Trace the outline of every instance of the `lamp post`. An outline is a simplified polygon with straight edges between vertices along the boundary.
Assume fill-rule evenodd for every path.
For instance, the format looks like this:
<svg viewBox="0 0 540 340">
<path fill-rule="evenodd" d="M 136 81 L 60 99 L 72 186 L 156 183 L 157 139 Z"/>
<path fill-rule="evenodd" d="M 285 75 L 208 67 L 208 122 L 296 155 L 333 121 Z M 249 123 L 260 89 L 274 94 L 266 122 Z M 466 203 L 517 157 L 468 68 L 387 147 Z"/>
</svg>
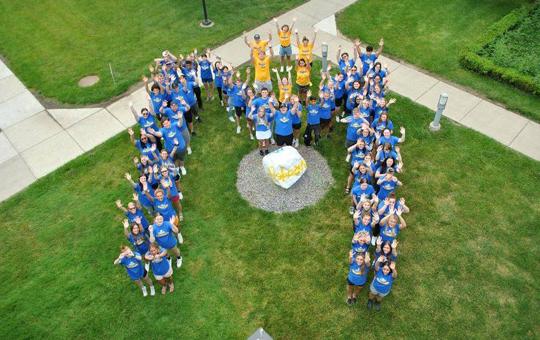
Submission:
<svg viewBox="0 0 540 340">
<path fill-rule="evenodd" d="M 328 48 L 328 44 L 324 42 L 323 42 L 321 46 L 322 54 L 322 72 L 326 72 L 327 70 L 327 66 Z"/>
<path fill-rule="evenodd" d="M 203 21 L 201 21 L 200 26 L 204 28 L 208 28 L 213 26 L 215 24 L 210 20 L 208 19 L 208 15 L 206 5 L 206 1 L 204 0 L 202 0 L 203 11 L 204 17 Z"/>
<path fill-rule="evenodd" d="M 443 112 L 446 106 L 448 99 L 448 94 L 444 93 L 442 93 L 439 98 L 439 100 L 437 106 L 437 110 L 435 114 L 434 120 L 430 123 L 429 127 L 431 131 L 439 131 L 441 127 L 440 124 L 440 120 Z"/>
</svg>

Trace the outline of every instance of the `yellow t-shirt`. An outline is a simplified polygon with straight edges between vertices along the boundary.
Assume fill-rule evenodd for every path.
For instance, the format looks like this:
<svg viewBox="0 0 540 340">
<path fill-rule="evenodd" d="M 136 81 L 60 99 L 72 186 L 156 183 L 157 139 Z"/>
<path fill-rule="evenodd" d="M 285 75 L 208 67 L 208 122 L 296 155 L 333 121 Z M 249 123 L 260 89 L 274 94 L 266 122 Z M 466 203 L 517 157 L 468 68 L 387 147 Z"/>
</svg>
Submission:
<svg viewBox="0 0 540 340">
<path fill-rule="evenodd" d="M 291 42 L 291 32 L 289 31 L 285 32 L 281 30 L 280 29 L 278 36 L 279 36 L 280 44 L 282 47 L 286 47 L 290 46 Z"/>
<path fill-rule="evenodd" d="M 288 84 L 284 85 L 281 83 L 278 84 L 279 92 L 279 100 L 282 104 L 285 100 L 285 96 L 287 93 L 289 97 L 289 99 L 292 93 L 292 88 L 291 84 Z"/>
<path fill-rule="evenodd" d="M 257 43 L 254 39 L 251 43 L 252 53 L 254 58 L 258 58 L 258 54 L 260 50 L 264 51 L 265 53 L 268 42 L 267 40 L 262 40 L 262 39 Z"/>
<path fill-rule="evenodd" d="M 313 43 L 308 43 L 306 46 L 302 41 L 298 47 L 298 59 L 302 59 L 303 58 L 308 63 L 312 61 L 312 57 Z"/>
<path fill-rule="evenodd" d="M 302 66 L 297 66 L 296 71 L 296 83 L 301 86 L 309 86 L 310 82 L 310 69 L 306 66 L 300 67 Z"/>
<path fill-rule="evenodd" d="M 254 60 L 255 76 L 255 80 L 262 82 L 265 82 L 270 80 L 270 58 L 271 57 L 267 56 L 262 59 L 261 59 L 257 56 Z"/>
</svg>

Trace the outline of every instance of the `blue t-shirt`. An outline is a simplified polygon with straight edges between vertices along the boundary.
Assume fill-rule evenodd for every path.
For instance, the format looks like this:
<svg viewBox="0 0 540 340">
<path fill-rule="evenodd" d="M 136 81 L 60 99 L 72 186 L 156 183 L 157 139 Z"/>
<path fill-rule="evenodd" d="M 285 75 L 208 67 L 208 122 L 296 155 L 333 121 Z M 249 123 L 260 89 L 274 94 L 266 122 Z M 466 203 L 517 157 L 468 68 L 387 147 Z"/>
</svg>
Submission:
<svg viewBox="0 0 540 340">
<path fill-rule="evenodd" d="M 361 164 L 363 163 L 365 156 L 369 154 L 369 152 L 365 147 L 361 149 L 357 147 L 351 152 L 351 162 L 350 162 L 353 167 L 356 162 L 357 162 Z"/>
<path fill-rule="evenodd" d="M 177 125 L 172 122 L 169 128 L 161 127 L 160 131 L 165 141 L 165 148 L 170 154 L 175 145 L 174 141 L 175 139 L 178 141 L 178 145 L 177 150 L 181 151 L 185 149 L 186 145 L 180 129 Z"/>
<path fill-rule="evenodd" d="M 155 275 L 162 276 L 166 274 L 169 270 L 170 268 L 170 264 L 167 258 L 168 257 L 158 257 L 160 258 L 155 258 L 150 262 L 150 266 L 152 271 Z M 160 253 L 162 253 L 165 249 L 164 250 L 161 246 L 160 249 Z M 152 255 L 149 252 L 148 255 Z"/>
<path fill-rule="evenodd" d="M 351 191 L 351 193 L 355 198 L 357 202 L 360 202 L 361 196 L 365 194 L 366 198 L 371 199 L 373 194 L 374 194 L 374 190 L 373 186 L 368 184 L 366 189 L 364 190 L 361 189 L 361 185 L 356 185 Z"/>
<path fill-rule="evenodd" d="M 382 133 L 384 129 L 388 128 L 389 130 L 393 130 L 393 124 L 391 120 L 383 121 L 379 122 L 378 119 L 373 121 L 372 126 L 375 130 L 381 133 Z"/>
<path fill-rule="evenodd" d="M 269 114 L 266 114 L 266 119 L 262 119 L 257 115 L 255 114 L 251 117 L 253 117 L 253 121 L 256 129 L 256 131 L 268 131 L 270 128 L 269 118 Z"/>
<path fill-rule="evenodd" d="M 179 195 L 179 191 L 177 188 L 176 183 L 174 179 L 174 174 L 170 173 L 169 174 L 165 179 L 161 174 L 159 177 L 159 182 L 163 181 L 169 186 L 171 197 L 175 197 Z M 163 188 L 166 193 L 167 190 Z"/>
<path fill-rule="evenodd" d="M 155 117 L 150 114 L 149 113 L 148 117 L 139 116 L 138 121 L 139 126 L 145 130 L 148 134 L 150 128 L 154 129 L 156 131 L 159 129 L 156 123 Z"/>
<path fill-rule="evenodd" d="M 336 78 L 333 79 L 334 83 L 334 95 L 335 99 L 341 99 L 345 94 L 345 86 L 346 80 L 344 79 L 340 81 L 336 80 L 338 79 Z"/>
<path fill-rule="evenodd" d="M 182 84 L 179 84 L 179 92 L 189 106 L 193 106 L 197 104 L 197 100 L 193 91 L 194 85 L 196 83 L 192 82 L 186 81 L 186 90 Z"/>
<path fill-rule="evenodd" d="M 348 280 L 355 285 L 359 286 L 363 286 L 366 283 L 369 270 L 369 266 L 367 264 L 359 265 L 353 260 L 354 261 L 350 264 L 349 269 Z"/>
<path fill-rule="evenodd" d="M 140 254 L 135 252 L 133 257 L 124 257 L 120 260 L 120 264 L 125 268 L 131 280 L 137 280 L 141 279 L 144 275 L 144 266 L 142 260 L 137 259 L 136 256 L 140 256 Z"/>
<path fill-rule="evenodd" d="M 242 107 L 245 106 L 245 102 L 243 96 L 243 91 L 244 87 L 243 84 L 239 85 L 234 84 L 236 85 L 231 86 L 227 86 L 227 92 L 230 98 L 231 98 L 231 102 L 232 106 L 238 107 Z"/>
<path fill-rule="evenodd" d="M 271 111 L 268 104 L 270 100 L 270 97 L 263 98 L 261 97 L 257 97 L 259 98 L 255 98 L 252 102 L 252 107 L 254 117 L 258 112 L 258 111 L 261 106 L 265 107 L 266 112 L 268 115 Z"/>
<path fill-rule="evenodd" d="M 136 251 L 141 254 L 145 254 L 148 251 L 150 243 L 144 233 L 139 233 L 138 235 L 134 235 L 130 233 L 127 238 L 129 242 L 133 245 Z"/>
<path fill-rule="evenodd" d="M 211 64 L 208 60 L 201 60 L 199 63 L 199 64 L 201 71 L 201 79 L 204 80 L 211 80 L 213 79 L 212 75 Z"/>
<path fill-rule="evenodd" d="M 142 190 L 139 184 L 136 183 L 133 187 L 134 191 L 138 194 L 139 200 L 142 206 L 147 207 L 151 207 L 154 205 L 153 204 L 148 198 Z M 150 196 L 153 197 L 154 195 L 154 191 L 150 184 L 148 184 L 148 188 Z"/>
<path fill-rule="evenodd" d="M 166 249 L 170 249 L 176 246 L 177 240 L 173 232 L 172 225 L 169 221 L 164 221 L 161 226 L 156 225 L 158 224 L 153 224 L 153 235 L 155 239 L 159 246 Z"/>
<path fill-rule="evenodd" d="M 164 93 L 159 93 L 156 95 L 152 90 L 150 93 L 150 98 L 152 102 L 154 113 L 158 114 L 160 113 L 160 109 L 162 105 L 163 101 L 167 99 L 167 95 Z"/>
<path fill-rule="evenodd" d="M 360 55 L 360 59 L 362 62 L 363 67 L 362 68 L 362 74 L 365 75 L 366 75 L 370 67 L 370 64 L 374 64 L 377 59 L 377 55 L 375 53 L 371 53 L 369 56 L 367 53 L 361 53 Z"/>
<path fill-rule="evenodd" d="M 361 219 L 360 219 L 358 223 L 359 224 L 354 224 L 354 233 L 367 232 L 371 237 L 373 232 L 371 222 L 372 224 L 371 218 L 367 225 L 364 225 Z M 366 252 L 369 247 L 369 244 L 367 244 L 362 247 L 366 249 L 365 250 Z M 353 249 L 354 247 L 354 241 L 353 243 Z"/>
<path fill-rule="evenodd" d="M 159 201 L 156 197 L 154 200 L 154 207 L 156 211 L 160 213 L 163 217 L 165 221 L 169 220 L 171 217 L 176 216 L 176 214 L 171 202 L 168 198 L 164 196 L 162 201 Z"/>
<path fill-rule="evenodd" d="M 391 193 L 395 191 L 397 185 L 397 181 L 394 181 L 395 178 L 391 179 L 393 180 L 388 180 L 384 179 L 380 184 L 378 195 L 379 200 L 384 200 Z"/>
<path fill-rule="evenodd" d="M 362 95 L 362 89 L 363 88 L 355 89 L 351 87 L 347 93 L 347 95 L 346 108 L 349 110 L 353 110 L 356 105 L 356 97 Z"/>
<path fill-rule="evenodd" d="M 315 125 L 320 124 L 320 106 L 317 104 L 313 105 L 308 103 L 307 108 L 307 123 L 311 125 Z"/>
<path fill-rule="evenodd" d="M 215 85 L 217 88 L 221 88 L 223 85 L 222 71 L 215 67 L 213 68 L 215 77 L 214 80 Z"/>
<path fill-rule="evenodd" d="M 401 225 L 397 224 L 393 227 L 391 227 L 388 224 L 380 226 L 380 235 L 383 241 L 383 242 L 390 241 L 388 242 L 393 242 L 397 237 L 400 231 L 400 226 Z"/>
<path fill-rule="evenodd" d="M 385 137 L 386 136 L 381 136 L 379 139 L 379 145 L 383 145 L 387 143 L 388 143 L 394 148 L 397 143 L 398 145 L 399 139 L 399 138 L 395 136 Z"/>
<path fill-rule="evenodd" d="M 331 119 L 331 115 L 333 99 L 331 97 L 327 99 L 323 99 L 321 105 L 320 104 L 319 114 L 321 119 Z"/>
<path fill-rule="evenodd" d="M 142 155 L 147 156 L 150 161 L 155 161 L 157 156 L 155 152 L 156 150 L 151 142 L 148 142 L 144 144 L 139 140 L 135 140 L 135 146 L 139 151 Z"/>
<path fill-rule="evenodd" d="M 363 119 L 359 118 L 352 118 L 347 127 L 346 140 L 352 142 L 356 142 L 359 136 L 361 136 L 356 132 L 362 127 Z"/>
<path fill-rule="evenodd" d="M 145 216 L 144 215 L 143 211 L 139 209 L 136 209 L 135 213 L 133 213 L 128 210 L 127 211 L 125 214 L 129 222 L 130 223 L 134 223 L 136 218 L 140 218 L 141 222 L 142 227 L 143 226 L 145 232 L 149 225 L 149 223 Z M 140 199 L 140 194 L 139 197 Z"/>
<path fill-rule="evenodd" d="M 350 69 L 354 66 L 355 63 L 354 62 L 351 58 L 347 61 L 343 60 L 345 59 L 340 58 L 339 63 L 339 67 L 343 75 L 346 76 L 347 70 L 347 68 Z"/>
<path fill-rule="evenodd" d="M 393 282 L 394 279 L 391 272 L 388 273 L 390 274 L 385 275 L 382 268 L 379 268 L 373 280 L 372 284 L 374 289 L 378 292 L 382 294 L 386 294 L 390 292 Z"/>
<path fill-rule="evenodd" d="M 284 136 L 288 136 L 292 134 L 293 132 L 292 123 L 293 125 L 292 117 L 296 115 L 294 115 L 289 111 L 285 112 L 285 114 L 281 113 L 280 111 L 276 111 L 275 114 L 275 134 L 277 135 Z"/>
<path fill-rule="evenodd" d="M 382 214 L 380 214 L 381 219 L 382 219 L 387 216 L 390 212 L 390 206 L 388 205 L 385 210 Z M 401 205 L 399 201 L 397 199 L 394 205 L 394 209 L 396 210 L 401 207 Z M 383 201 L 379 202 L 377 209 L 378 210 L 382 209 L 384 207 L 385 203 L 386 202 Z"/>
</svg>

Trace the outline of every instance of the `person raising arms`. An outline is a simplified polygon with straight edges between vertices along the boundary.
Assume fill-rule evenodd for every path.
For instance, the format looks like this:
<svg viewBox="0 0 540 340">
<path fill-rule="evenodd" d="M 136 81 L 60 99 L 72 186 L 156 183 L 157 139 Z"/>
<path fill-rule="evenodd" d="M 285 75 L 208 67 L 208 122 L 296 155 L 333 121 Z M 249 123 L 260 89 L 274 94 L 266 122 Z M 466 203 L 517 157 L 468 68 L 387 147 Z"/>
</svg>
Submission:
<svg viewBox="0 0 540 340">
<path fill-rule="evenodd" d="M 272 46 L 269 46 L 269 50 L 270 54 L 268 56 L 263 50 L 259 50 L 258 54 L 253 60 L 255 72 L 255 79 L 254 86 L 257 92 L 264 88 L 271 90 L 272 88 L 272 83 L 270 75 L 270 69 L 271 59 L 274 55 L 273 51 Z"/>
<path fill-rule="evenodd" d="M 272 71 L 275 73 L 278 85 L 279 93 L 279 104 L 283 104 L 285 101 L 285 97 L 290 98 L 292 94 L 292 80 L 290 70 L 290 68 L 287 68 L 287 77 L 281 77 L 280 73 L 278 72 L 277 68 L 272 68 Z"/>
<path fill-rule="evenodd" d="M 311 41 L 305 36 L 302 38 L 302 42 L 301 43 L 299 38 L 298 31 L 299 30 L 295 30 L 296 42 L 297 42 L 298 50 L 298 59 L 304 59 L 308 64 L 312 65 L 313 50 L 318 30 L 314 28 L 314 33 L 313 37 Z"/>
<path fill-rule="evenodd" d="M 266 55 L 266 49 L 267 47 L 271 47 L 272 36 L 270 32 L 268 34 L 268 40 L 262 40 L 259 34 L 255 34 L 254 36 L 254 40 L 250 42 L 247 37 L 247 33 L 244 33 L 244 40 L 245 44 L 251 49 L 250 58 L 253 62 L 254 61 L 262 50 Z"/>
<path fill-rule="evenodd" d="M 296 18 L 293 18 L 292 21 L 293 22 L 291 26 L 285 24 L 280 27 L 276 18 L 272 19 L 276 24 L 277 31 L 280 42 L 280 48 L 279 52 L 280 58 L 280 72 L 284 72 L 285 67 L 290 67 L 291 59 L 292 52 L 291 39 L 292 30 L 296 21 Z"/>
<path fill-rule="evenodd" d="M 148 295 L 146 287 L 144 284 L 145 282 L 150 288 L 150 292 L 151 296 L 155 295 L 154 287 L 152 281 L 148 276 L 147 270 L 144 267 L 141 254 L 134 252 L 127 246 L 124 245 L 120 247 L 120 253 L 113 263 L 116 265 L 122 265 L 126 269 L 127 273 L 130 278 L 142 291 L 144 298 Z"/>
</svg>

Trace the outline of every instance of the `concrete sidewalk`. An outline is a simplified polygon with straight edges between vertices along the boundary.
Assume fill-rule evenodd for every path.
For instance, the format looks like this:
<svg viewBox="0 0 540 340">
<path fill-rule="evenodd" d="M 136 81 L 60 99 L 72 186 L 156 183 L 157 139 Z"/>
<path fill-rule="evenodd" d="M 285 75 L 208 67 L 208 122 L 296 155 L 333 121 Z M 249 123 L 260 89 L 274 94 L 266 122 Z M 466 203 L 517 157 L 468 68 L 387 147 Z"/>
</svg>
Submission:
<svg viewBox="0 0 540 340">
<path fill-rule="evenodd" d="M 28 186 L 38 178 L 42 177 L 83 153 L 90 150 L 135 123 L 128 106 L 129 101 L 133 101 L 136 108 L 147 106 L 148 98 L 145 90 L 141 88 L 106 107 L 71 109 L 46 109 L 0 60 L 0 176 L 9 180 L 0 185 L 0 202 Z M 449 101 L 444 113 L 448 118 L 482 133 L 536 160 L 540 160 L 540 125 L 492 103 L 429 75 L 413 67 L 382 56 L 380 60 L 390 68 L 390 89 L 422 105 L 435 109 L 440 92 L 449 93 Z M 352 51 L 351 42 L 339 35 L 336 27 L 334 14 L 355 2 L 355 0 L 312 0 L 278 17 L 279 23 L 291 23 L 293 16 L 297 18 L 296 27 L 301 35 L 312 36 L 314 26 L 319 29 L 314 54 L 321 56 L 321 42 L 329 44 L 329 59 L 335 61 L 338 46 L 342 45 L 344 51 Z M 213 50 L 226 62 L 235 66 L 248 62 L 250 53 L 240 36 Z M 270 31 L 275 37 L 275 23 L 270 21 L 246 33 L 251 38 L 255 32 L 264 35 Z"/>
</svg>

